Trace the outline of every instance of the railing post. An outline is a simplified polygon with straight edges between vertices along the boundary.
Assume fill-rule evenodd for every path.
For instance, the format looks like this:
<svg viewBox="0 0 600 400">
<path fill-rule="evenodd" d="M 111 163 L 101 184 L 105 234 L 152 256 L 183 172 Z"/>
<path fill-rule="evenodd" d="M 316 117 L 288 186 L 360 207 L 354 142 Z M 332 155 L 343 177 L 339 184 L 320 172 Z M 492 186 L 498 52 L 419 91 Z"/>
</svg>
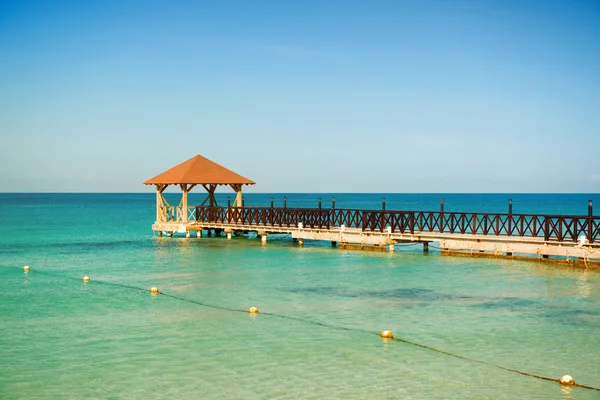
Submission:
<svg viewBox="0 0 600 400">
<path fill-rule="evenodd" d="M 550 222 L 549 217 L 544 217 L 544 240 L 547 241 L 549 240 L 550 236 Z"/>
<path fill-rule="evenodd" d="M 316 211 L 316 215 L 317 223 L 319 228 L 322 228 L 323 224 L 323 218 L 321 210 L 322 210 L 322 200 L 320 196 L 318 199 L 318 211 Z"/>
<path fill-rule="evenodd" d="M 489 216 L 488 214 L 484 214 L 484 223 L 483 234 L 486 235 L 488 234 L 489 230 L 488 224 Z"/>
<path fill-rule="evenodd" d="M 331 226 L 335 226 L 335 197 L 332 197 L 332 205 L 331 220 L 330 224 Z"/>
<path fill-rule="evenodd" d="M 244 207 L 245 205 L 245 199 L 243 195 L 241 198 L 241 205 L 240 203 L 241 208 L 239 210 L 239 215 L 242 223 L 246 223 L 246 211 Z"/>
<path fill-rule="evenodd" d="M 231 207 L 231 197 L 229 196 L 227 196 L 227 202 L 228 208 Z"/>
<path fill-rule="evenodd" d="M 587 238 L 589 243 L 593 243 L 594 241 L 592 236 L 594 231 L 593 228 L 593 204 L 592 200 L 588 200 L 588 231 Z"/>
<path fill-rule="evenodd" d="M 380 226 L 380 230 L 382 233 L 384 229 L 385 219 L 386 201 L 386 199 L 384 196 L 382 199 L 382 206 L 381 219 Z"/>
<path fill-rule="evenodd" d="M 270 197 L 270 205 L 271 203 L 269 214 L 270 212 L 270 220 L 271 226 L 274 226 L 274 198 L 272 197 Z"/>
<path fill-rule="evenodd" d="M 287 198 L 285 195 L 283 198 L 283 207 L 282 212 L 280 218 L 285 221 L 285 225 L 289 227 L 290 225 L 290 220 L 286 207 L 287 209 Z"/>
<path fill-rule="evenodd" d="M 274 208 L 274 199 L 272 196 L 270 199 L 270 207 L 273 208 Z"/>
<path fill-rule="evenodd" d="M 509 199 L 508 204 L 508 215 L 507 217 L 508 219 L 507 224 L 508 222 L 507 230 L 507 234 L 508 236 L 512 236 L 512 199 Z"/>
<path fill-rule="evenodd" d="M 440 224 L 439 229 L 440 233 L 442 233 L 444 229 L 444 198 L 441 198 L 440 203 L 440 219 L 439 217 Z"/>
</svg>

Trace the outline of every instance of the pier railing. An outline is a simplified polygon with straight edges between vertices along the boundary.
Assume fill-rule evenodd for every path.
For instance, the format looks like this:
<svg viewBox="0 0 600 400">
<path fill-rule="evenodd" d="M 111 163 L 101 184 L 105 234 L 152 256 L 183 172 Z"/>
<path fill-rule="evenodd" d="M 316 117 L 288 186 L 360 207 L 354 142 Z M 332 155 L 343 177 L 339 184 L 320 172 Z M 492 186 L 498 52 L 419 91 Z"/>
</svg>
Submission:
<svg viewBox="0 0 600 400">
<path fill-rule="evenodd" d="M 247 207 L 211 207 L 197 206 L 195 210 L 195 220 L 199 222 L 262 226 L 329 229 L 335 227 L 359 228 L 364 232 L 415 233 L 421 232 L 525 237 L 542 238 L 546 241 L 552 240 L 577 242 L 582 235 L 590 244 L 600 239 L 600 217 L 559 215 L 479 213 L 376 210 L 301 208 Z"/>
</svg>

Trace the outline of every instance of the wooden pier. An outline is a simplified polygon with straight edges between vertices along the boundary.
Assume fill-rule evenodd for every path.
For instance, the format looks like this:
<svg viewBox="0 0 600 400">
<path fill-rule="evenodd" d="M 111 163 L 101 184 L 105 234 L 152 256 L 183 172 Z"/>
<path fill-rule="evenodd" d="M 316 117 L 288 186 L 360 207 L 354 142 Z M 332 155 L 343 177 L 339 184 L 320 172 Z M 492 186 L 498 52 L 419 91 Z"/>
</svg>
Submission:
<svg viewBox="0 0 600 400">
<path fill-rule="evenodd" d="M 179 232 L 191 236 L 201 236 L 203 231 L 214 231 L 228 235 L 255 232 L 265 241 L 271 234 L 288 234 L 301 245 L 306 240 L 329 241 L 347 248 L 363 248 L 370 246 L 385 246 L 386 250 L 394 251 L 394 245 L 401 243 L 422 243 L 425 252 L 432 241 L 445 254 L 502 257 L 532 256 L 542 260 L 558 256 L 563 262 L 597 264 L 600 260 L 600 217 L 584 216 L 562 216 L 527 214 L 503 214 L 448 212 L 303 208 L 197 206 L 188 208 L 189 220 L 186 224 L 174 221 L 158 221 L 151 227 L 160 234 Z M 345 246 L 353 243 L 360 246 Z"/>
<path fill-rule="evenodd" d="M 443 201 L 439 211 L 418 211 L 386 210 L 384 201 L 381 210 L 337 209 L 334 202 L 330 208 L 309 208 L 273 207 L 244 207 L 242 185 L 251 185 L 255 183 L 199 155 L 144 183 L 157 186 L 156 222 L 151 227 L 160 236 L 178 233 L 201 238 L 202 232 L 224 234 L 228 237 L 255 232 L 265 243 L 270 234 L 288 234 L 302 247 L 305 240 L 328 241 L 342 249 L 382 250 L 393 252 L 396 244 L 421 243 L 426 253 L 431 245 L 439 248 L 441 254 L 450 255 L 521 258 L 568 263 L 588 267 L 600 267 L 600 217 L 593 216 L 591 200 L 587 216 L 563 215 L 513 214 L 511 203 L 507 213 L 444 212 Z M 236 193 L 235 203 L 219 208 L 213 194 L 218 185 L 230 186 Z M 209 194 L 201 206 L 187 206 L 187 194 L 196 185 L 202 185 Z M 182 191 L 182 199 L 178 206 L 168 205 L 162 194 L 168 185 L 178 185 Z"/>
</svg>

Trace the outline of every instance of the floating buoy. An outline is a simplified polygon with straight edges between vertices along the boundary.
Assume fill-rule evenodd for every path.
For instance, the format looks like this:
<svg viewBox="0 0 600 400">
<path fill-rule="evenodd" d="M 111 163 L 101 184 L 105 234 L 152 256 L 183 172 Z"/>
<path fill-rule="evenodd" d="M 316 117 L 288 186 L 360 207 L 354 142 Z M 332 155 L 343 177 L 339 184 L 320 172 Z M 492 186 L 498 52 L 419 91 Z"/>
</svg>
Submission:
<svg viewBox="0 0 600 400">
<path fill-rule="evenodd" d="M 26 265 L 25 267 L 24 265 L 24 271 L 26 272 L 30 271 L 31 268 L 30 267 Z"/>
<path fill-rule="evenodd" d="M 150 293 L 155 294 L 156 294 L 160 293 L 159 289 L 157 287 L 153 287 L 150 289 Z"/>
<path fill-rule="evenodd" d="M 254 307 L 251 307 L 245 311 L 251 314 L 255 314 L 259 313 L 258 308 Z"/>
<path fill-rule="evenodd" d="M 383 338 L 393 338 L 393 335 L 391 331 L 387 330 L 384 331 L 379 335 Z"/>
<path fill-rule="evenodd" d="M 569 375 L 564 375 L 559 379 L 559 383 L 563 385 L 574 385 L 575 383 L 575 381 L 573 377 Z"/>
<path fill-rule="evenodd" d="M 89 276 L 85 276 L 82 278 L 83 282 L 90 282 L 90 280 L 91 280 Z"/>
</svg>

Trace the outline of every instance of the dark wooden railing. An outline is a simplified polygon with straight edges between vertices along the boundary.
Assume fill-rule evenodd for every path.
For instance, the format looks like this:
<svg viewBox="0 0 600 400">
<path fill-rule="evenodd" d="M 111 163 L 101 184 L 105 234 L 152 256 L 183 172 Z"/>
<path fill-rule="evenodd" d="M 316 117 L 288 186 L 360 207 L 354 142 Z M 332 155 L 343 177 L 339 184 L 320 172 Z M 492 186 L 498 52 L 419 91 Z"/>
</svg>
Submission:
<svg viewBox="0 0 600 400">
<path fill-rule="evenodd" d="M 201 222 L 280 227 L 298 227 L 300 222 L 304 228 L 326 228 L 344 226 L 370 232 L 383 231 L 406 233 L 427 232 L 544 238 L 545 241 L 552 240 L 577 242 L 581 235 L 585 236 L 589 243 L 593 243 L 600 238 L 600 217 L 584 216 L 522 214 L 507 214 L 444 212 L 402 211 L 305 208 L 247 207 L 211 207 L 197 206 L 195 214 L 196 221 Z"/>
</svg>

